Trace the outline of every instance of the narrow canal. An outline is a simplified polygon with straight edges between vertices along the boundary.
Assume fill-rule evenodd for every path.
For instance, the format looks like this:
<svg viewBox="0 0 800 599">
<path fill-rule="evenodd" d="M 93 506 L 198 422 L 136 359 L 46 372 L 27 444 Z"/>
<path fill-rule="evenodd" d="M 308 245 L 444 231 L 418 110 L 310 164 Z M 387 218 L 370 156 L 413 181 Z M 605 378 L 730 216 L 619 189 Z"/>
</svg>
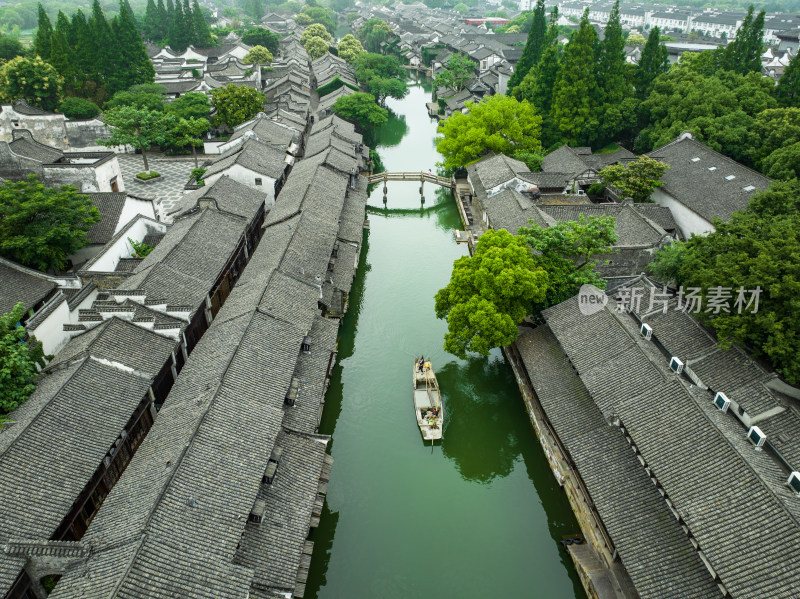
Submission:
<svg viewBox="0 0 800 599">
<path fill-rule="evenodd" d="M 559 544 L 560 537 L 579 531 L 564 495 L 552 476 L 528 419 L 512 373 L 498 350 L 487 358 L 458 359 L 442 350 L 445 322 L 435 319 L 433 295 L 448 282 L 453 261 L 468 252 L 465 245 L 456 243 L 453 231 L 461 226 L 456 206 L 449 192 L 425 184 L 425 203 L 420 203 L 419 183 L 389 183 L 388 200 L 384 208 L 382 186 L 372 191 L 367 215 L 371 224 L 340 340 L 339 359 L 328 393 L 320 432 L 333 435 L 331 449 L 335 462 L 322 520 L 314 535 L 315 547 L 306 598 L 417 598 L 582 597 L 583 592 L 571 561 Z M 430 97 L 430 86 L 415 82 L 405 100 L 388 102 L 394 114 L 380 132 L 377 147 L 387 171 L 434 170 L 439 157 L 433 144 L 437 125 L 429 120 L 425 105 Z M 413 355 L 421 353 L 432 359 L 442 391 L 446 417 L 443 443 L 434 447 L 424 445 L 413 414 L 410 384 Z"/>
</svg>

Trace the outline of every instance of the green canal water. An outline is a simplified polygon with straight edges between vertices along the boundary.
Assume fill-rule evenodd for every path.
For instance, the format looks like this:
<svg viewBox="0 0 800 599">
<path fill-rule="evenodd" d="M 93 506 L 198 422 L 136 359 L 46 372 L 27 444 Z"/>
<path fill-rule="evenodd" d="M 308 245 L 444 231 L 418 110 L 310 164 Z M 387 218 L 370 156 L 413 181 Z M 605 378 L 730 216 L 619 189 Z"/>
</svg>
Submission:
<svg viewBox="0 0 800 599">
<path fill-rule="evenodd" d="M 433 295 L 448 282 L 453 261 L 468 252 L 466 246 L 455 242 L 454 231 L 460 224 L 457 208 L 449 192 L 425 184 L 425 204 L 420 203 L 419 183 L 390 182 L 385 207 L 381 186 L 371 192 L 368 211 L 370 226 L 340 339 L 339 358 L 328 393 L 320 432 L 332 435 L 331 451 L 335 461 L 322 520 L 314 534 L 315 547 L 306 598 L 418 598 L 583 597 L 583 592 L 570 559 L 558 542 L 562 537 L 579 531 L 564 494 L 553 477 L 527 417 L 513 374 L 498 350 L 489 357 L 459 360 L 442 349 L 445 322 L 435 319 Z M 434 170 L 439 157 L 434 144 L 436 125 L 430 121 L 424 104 L 430 99 L 430 87 L 415 82 L 407 99 L 388 102 L 394 114 L 378 135 L 377 147 L 387 171 Z M 442 445 L 424 445 L 413 414 L 410 384 L 413 355 L 422 353 L 433 362 L 442 391 L 446 420 Z"/>
</svg>

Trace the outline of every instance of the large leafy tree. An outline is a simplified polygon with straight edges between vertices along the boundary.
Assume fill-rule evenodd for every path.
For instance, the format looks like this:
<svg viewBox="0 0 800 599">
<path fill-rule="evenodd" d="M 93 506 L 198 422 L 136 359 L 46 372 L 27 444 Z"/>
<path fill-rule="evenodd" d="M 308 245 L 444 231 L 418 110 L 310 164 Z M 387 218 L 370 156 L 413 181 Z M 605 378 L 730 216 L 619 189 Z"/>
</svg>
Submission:
<svg viewBox="0 0 800 599">
<path fill-rule="evenodd" d="M 25 315 L 27 309 L 22 303 L 18 303 L 11 311 L 0 316 L 0 422 L 4 421 L 4 415 L 14 410 L 27 399 L 34 390 L 37 377 L 37 363 L 43 365 L 43 353 L 40 344 L 33 339 L 25 340 L 27 334 L 25 329 L 20 323 Z"/>
<path fill-rule="evenodd" d="M 258 45 L 251 48 L 251 50 L 246 54 L 242 60 L 246 64 L 266 64 L 271 63 L 273 59 L 273 54 L 266 48 Z"/>
<path fill-rule="evenodd" d="M 225 126 L 231 129 L 251 119 L 257 114 L 262 111 L 265 101 L 264 95 L 250 87 L 230 83 L 224 87 L 211 90 L 211 106 L 217 111 L 212 120 L 214 126 Z"/>
<path fill-rule="evenodd" d="M 313 37 L 318 37 L 323 39 L 326 43 L 331 41 L 332 37 L 331 35 L 323 25 L 316 23 L 308 26 L 304 31 L 300 39 L 301 44 L 305 44 L 307 40 Z"/>
<path fill-rule="evenodd" d="M 30 175 L 27 180 L 17 182 L 5 181 L 0 187 L 0 254 L 7 258 L 39 270 L 61 269 L 66 266 L 68 257 L 87 243 L 86 233 L 100 218 L 99 212 L 87 196 L 79 194 L 74 187 L 47 188 L 39 182 L 35 175 Z"/>
<path fill-rule="evenodd" d="M 774 95 L 780 105 L 786 107 L 795 107 L 800 108 L 800 60 L 796 54 L 790 61 L 788 66 L 779 80 L 774 90 Z"/>
<path fill-rule="evenodd" d="M 304 48 L 312 60 L 315 60 L 325 55 L 329 50 L 328 42 L 321 37 L 314 36 L 307 38 L 304 44 Z"/>
<path fill-rule="evenodd" d="M 63 113 L 67 118 L 74 119 L 88 119 L 97 116 L 101 111 L 99 107 L 94 103 L 86 99 L 75 97 L 69 97 L 64 100 L 59 107 L 59 111 Z"/>
<path fill-rule="evenodd" d="M 127 90 L 118 92 L 103 106 L 107 110 L 123 106 L 131 106 L 139 108 L 145 108 L 163 113 L 167 105 L 162 94 L 146 90 L 142 91 L 133 91 Z"/>
<path fill-rule="evenodd" d="M 437 292 L 435 298 L 436 317 L 447 320 L 448 330 L 445 336 L 444 350 L 462 358 L 470 351 L 486 356 L 492 348 L 506 346 L 517 338 L 517 326 L 528 313 L 532 303 L 544 301 L 548 284 L 548 276 L 545 270 L 537 266 L 524 239 L 502 230 L 485 232 L 479 240 L 473 256 L 465 256 L 455 261 L 450 281 L 447 286 Z"/>
<path fill-rule="evenodd" d="M 668 52 L 660 37 L 660 32 L 658 27 L 653 27 L 650 31 L 646 44 L 645 44 L 638 64 L 634 72 L 634 83 L 637 95 L 640 99 L 644 100 L 649 94 L 653 81 L 660 75 L 667 72 L 669 68 L 668 56 Z"/>
<path fill-rule="evenodd" d="M 721 71 L 716 75 L 699 74 L 694 68 L 694 60 L 689 60 L 672 68 L 668 73 L 659 77 L 654 81 L 649 98 L 641 104 L 642 116 L 650 124 L 641 131 L 636 143 L 637 151 L 648 151 L 674 140 L 682 131 L 689 130 L 699 139 L 714 149 L 740 162 L 752 164 L 751 158 L 759 141 L 754 129 L 754 116 L 766 109 L 775 107 L 776 103 L 772 95 L 773 82 L 757 73 L 741 75 L 728 71 Z"/>
<path fill-rule="evenodd" d="M 362 131 L 368 131 L 370 128 L 380 126 L 388 120 L 388 111 L 375 103 L 375 98 L 370 94 L 358 92 L 338 98 L 332 108 L 334 113 L 343 118 L 350 121 L 359 126 Z"/>
<path fill-rule="evenodd" d="M 121 89 L 125 89 L 124 80 L 122 73 L 125 67 L 121 60 L 119 45 L 103 12 L 98 0 L 94 0 L 92 6 L 92 12 L 88 22 L 88 26 L 90 38 L 92 63 L 92 75 L 94 79 L 105 84 L 111 94 Z"/>
<path fill-rule="evenodd" d="M 555 123 L 566 142 L 575 145 L 590 145 L 599 125 L 597 111 L 598 100 L 600 92 L 596 78 L 596 55 L 595 50 L 598 44 L 596 32 L 589 22 L 587 8 L 580 22 L 579 29 L 573 33 L 567 45 L 553 92 L 552 115 Z"/>
<path fill-rule="evenodd" d="M 654 189 L 663 185 L 660 179 L 664 172 L 671 167 L 667 164 L 654 159 L 646 155 L 641 155 L 634 161 L 624 164 L 612 164 L 602 169 L 599 173 L 605 184 L 617 188 L 623 198 L 631 198 L 635 202 L 649 202 L 651 193 Z"/>
<path fill-rule="evenodd" d="M 195 164 L 195 168 L 198 168 L 198 160 L 196 152 L 196 148 L 203 145 L 202 135 L 206 133 L 210 128 L 210 122 L 205 118 L 200 118 L 191 117 L 187 118 L 180 118 L 168 134 L 168 143 L 178 147 L 183 147 L 190 146 Z"/>
<path fill-rule="evenodd" d="M 793 384 L 800 383 L 800 321 L 796 316 L 800 310 L 800 182 L 795 181 L 774 183 L 770 189 L 754 195 L 747 209 L 734 213 L 728 222 L 715 221 L 715 230 L 706 236 L 695 236 L 684 242 L 675 242 L 657 254 L 651 270 L 663 281 L 673 280 L 678 285 L 701 288 L 705 298 L 711 288 L 723 287 L 730 293 L 729 312 L 700 312 L 694 316 L 714 329 L 723 348 L 735 343 L 754 349 L 755 356 L 765 356 L 780 375 Z M 750 291 L 759 287 L 761 291 L 756 312 L 754 304 L 745 306 L 752 298 Z M 742 310 L 736 305 L 740 288 L 744 290 Z"/>
<path fill-rule="evenodd" d="M 408 90 L 403 69 L 396 57 L 382 55 L 374 53 L 361 53 L 354 63 L 356 78 L 376 99 L 380 104 L 384 104 L 387 97 L 401 99 L 407 95 Z"/>
<path fill-rule="evenodd" d="M 547 24 L 544 0 L 537 0 L 536 8 L 533 12 L 533 16 L 532 25 L 522 54 L 508 83 L 508 89 L 510 93 L 521 83 L 530 70 L 536 66 L 541 58 L 543 50 L 546 44 L 546 36 Z"/>
<path fill-rule="evenodd" d="M 443 165 L 447 168 L 457 168 L 472 162 L 488 152 L 502 153 L 511 156 L 519 152 L 535 153 L 541 151 L 540 130 L 542 120 L 527 101 L 519 101 L 512 97 L 500 95 L 494 95 L 477 104 L 467 103 L 469 114 L 457 112 L 438 125 L 437 150 L 444 156 Z"/>
<path fill-rule="evenodd" d="M 51 42 L 53 31 L 52 24 L 43 6 L 40 2 L 38 5 L 38 27 L 33 45 L 34 53 L 39 56 L 44 60 L 49 60 L 51 49 Z"/>
<path fill-rule="evenodd" d="M 382 43 L 388 40 L 393 33 L 391 29 L 385 21 L 377 18 L 373 18 L 366 21 L 359 30 L 357 35 L 362 42 L 365 48 L 369 52 L 378 52 Z"/>
<path fill-rule="evenodd" d="M 278 35 L 266 29 L 259 27 L 253 27 L 244 32 L 241 39 L 242 42 L 250 46 L 260 45 L 270 50 L 274 55 L 278 53 L 280 39 Z"/>
<path fill-rule="evenodd" d="M 15 38 L 7 36 L 2 36 L 0 39 L 0 59 L 8 61 L 18 56 L 21 56 L 25 54 L 25 48 L 19 40 Z"/>
<path fill-rule="evenodd" d="M 330 34 L 334 33 L 336 29 L 335 18 L 334 14 L 329 10 L 321 6 L 314 6 L 306 5 L 301 12 L 297 15 L 296 22 L 299 24 L 322 24 Z"/>
<path fill-rule="evenodd" d="M 144 17 L 142 23 L 142 33 L 145 38 L 152 41 L 161 41 L 161 36 L 160 17 L 159 10 L 154 0 L 147 0 Z"/>
<path fill-rule="evenodd" d="M 149 165 L 146 152 L 151 146 L 164 144 L 168 137 L 169 131 L 175 127 L 177 120 L 174 115 L 166 113 L 133 106 L 119 106 L 106 111 L 102 117 L 105 124 L 111 127 L 111 135 L 108 139 L 98 140 L 99 144 L 106 146 L 118 146 L 129 145 L 142 152 L 145 172 L 149 172 Z"/>
<path fill-rule="evenodd" d="M 532 312 L 537 315 L 543 310 L 576 295 L 583 284 L 591 284 L 601 289 L 605 289 L 606 281 L 593 269 L 602 256 L 611 253 L 618 237 L 615 231 L 615 218 L 606 216 L 591 216 L 587 218 L 581 215 L 578 221 L 562 221 L 551 227 L 542 227 L 531 220 L 531 227 L 520 227 L 518 233 L 530 246 L 534 251 L 534 261 L 548 273 L 548 285 L 545 298 L 534 303 Z"/>
<path fill-rule="evenodd" d="M 754 164 L 768 177 L 776 179 L 788 179 L 800 177 L 800 156 L 797 152 L 797 146 L 800 142 L 800 108 L 778 108 L 761 111 L 756 117 L 754 123 L 754 131 L 760 140 L 753 156 Z"/>
<path fill-rule="evenodd" d="M 180 118 L 186 119 L 193 118 L 201 118 L 210 119 L 210 103 L 207 95 L 201 92 L 187 92 L 174 100 L 166 106 L 166 110 Z"/>
<path fill-rule="evenodd" d="M 213 39 L 208 25 L 197 0 L 193 0 L 192 5 L 191 16 L 192 44 L 197 47 L 202 48 L 213 46 Z"/>
<path fill-rule="evenodd" d="M 353 63 L 359 56 L 365 52 L 360 41 L 351 34 L 347 34 L 339 41 L 337 49 L 338 51 L 338 56 L 350 63 Z"/>
<path fill-rule="evenodd" d="M 20 56 L 3 65 L 0 69 L 0 95 L 4 101 L 11 102 L 18 99 L 24 99 L 31 105 L 50 111 L 54 110 L 61 102 L 63 91 L 63 79 L 53 66 L 45 62 L 38 56 L 34 58 L 28 58 Z"/>
<path fill-rule="evenodd" d="M 443 87 L 457 91 L 461 90 L 475 75 L 475 63 L 460 52 L 455 54 L 451 54 L 443 71 L 436 76 L 434 83 L 437 87 Z"/>
</svg>

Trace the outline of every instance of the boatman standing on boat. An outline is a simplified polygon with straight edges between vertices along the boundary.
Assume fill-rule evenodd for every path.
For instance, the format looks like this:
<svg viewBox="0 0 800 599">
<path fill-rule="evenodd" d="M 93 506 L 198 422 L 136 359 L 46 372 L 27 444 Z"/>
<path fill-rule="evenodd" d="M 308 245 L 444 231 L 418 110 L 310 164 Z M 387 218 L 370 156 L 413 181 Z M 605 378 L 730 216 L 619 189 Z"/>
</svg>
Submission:
<svg viewBox="0 0 800 599">
<path fill-rule="evenodd" d="M 424 364 L 424 357 L 421 356 L 418 364 L 418 368 L 420 373 L 423 372 Z"/>
</svg>

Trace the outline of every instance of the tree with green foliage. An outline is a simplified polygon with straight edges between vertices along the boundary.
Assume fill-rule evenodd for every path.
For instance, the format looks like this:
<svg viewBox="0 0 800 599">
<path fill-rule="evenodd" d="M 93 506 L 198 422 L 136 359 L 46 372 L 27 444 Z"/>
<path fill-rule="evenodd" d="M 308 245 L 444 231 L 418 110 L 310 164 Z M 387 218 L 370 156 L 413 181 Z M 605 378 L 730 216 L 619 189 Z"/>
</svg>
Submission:
<svg viewBox="0 0 800 599">
<path fill-rule="evenodd" d="M 466 84 L 475 76 L 476 64 L 465 55 L 460 53 L 455 53 L 450 55 L 444 69 L 435 77 L 434 84 L 437 87 L 442 87 L 456 91 L 463 89 Z"/>
<path fill-rule="evenodd" d="M 71 25 L 65 14 L 59 10 L 56 27 L 51 38 L 51 45 L 50 64 L 57 70 L 64 80 L 64 87 L 66 95 L 81 93 L 85 76 L 79 69 L 79 62 L 69 38 L 71 33 Z"/>
<path fill-rule="evenodd" d="M 364 23 L 359 30 L 357 35 L 364 47 L 369 52 L 379 52 L 381 44 L 389 39 L 393 32 L 386 22 L 377 18 L 371 18 Z"/>
<path fill-rule="evenodd" d="M 298 16 L 304 15 L 309 20 L 308 24 L 322 24 L 331 35 L 336 31 L 335 17 L 331 11 L 321 6 L 312 6 L 306 5 Z M 301 24 L 300 21 L 296 20 L 297 24 Z"/>
<path fill-rule="evenodd" d="M 449 284 L 435 294 L 435 309 L 437 318 L 447 319 L 448 329 L 444 342 L 444 350 L 464 359 L 468 351 L 487 356 L 491 349 L 508 345 L 516 339 L 518 332 L 517 326 L 529 312 L 532 302 L 544 302 L 548 285 L 548 276 L 545 270 L 535 264 L 534 259 L 524 239 L 502 229 L 498 231 L 489 230 L 480 237 L 473 256 L 464 256 L 455 261 Z"/>
<path fill-rule="evenodd" d="M 347 34 L 339 41 L 337 49 L 339 57 L 350 63 L 354 63 L 359 56 L 365 52 L 360 41 L 351 34 Z"/>
<path fill-rule="evenodd" d="M 773 81 L 756 73 L 742 75 L 727 71 L 719 71 L 717 75 L 705 76 L 694 71 L 694 61 L 690 60 L 672 67 L 669 72 L 655 79 L 648 99 L 641 104 L 641 116 L 649 124 L 641 132 L 636 141 L 636 151 L 645 152 L 674 140 L 682 132 L 688 130 L 713 149 L 749 166 L 759 141 L 754 129 L 754 117 L 765 109 L 776 107 L 776 101 L 772 95 Z"/>
<path fill-rule="evenodd" d="M 521 83 L 530 70 L 538 64 L 541 58 L 546 42 L 547 21 L 546 17 L 544 0 L 537 0 L 536 8 L 533 12 L 533 19 L 531 28 L 521 57 L 514 69 L 514 71 L 508 82 L 508 89 L 510 94 Z"/>
<path fill-rule="evenodd" d="M 650 31 L 647 41 L 643 48 L 639 62 L 634 71 L 634 84 L 638 98 L 642 100 L 646 99 L 652 87 L 653 81 L 660 75 L 666 73 L 669 69 L 668 52 L 666 47 L 660 37 L 660 32 L 658 27 L 653 27 Z M 627 44 L 630 44 L 630 36 Z"/>
<path fill-rule="evenodd" d="M 547 124 L 549 120 L 552 129 L 552 120 L 550 116 L 552 104 L 553 90 L 557 81 L 560 64 L 560 46 L 558 42 L 557 15 L 557 7 L 551 12 L 550 23 L 546 34 L 545 45 L 540 60 L 528 73 L 517 87 L 513 91 L 512 95 L 519 100 L 528 100 L 543 118 L 543 130 L 548 128 Z"/>
<path fill-rule="evenodd" d="M 552 109 L 551 113 L 555 124 L 563 136 L 564 141 L 572 145 L 590 145 L 599 127 L 597 106 L 600 93 L 596 77 L 596 58 L 595 49 L 598 45 L 597 34 L 589 22 L 587 8 L 580 22 L 579 29 L 574 32 L 567 45 L 553 92 Z"/>
<path fill-rule="evenodd" d="M 719 48 L 714 52 L 717 59 L 717 69 L 733 71 L 740 74 L 755 73 L 761 74 L 761 55 L 763 51 L 763 30 L 765 18 L 765 13 L 762 9 L 754 19 L 754 8 L 751 4 L 734 40 L 724 47 Z"/>
<path fill-rule="evenodd" d="M 112 94 L 127 87 L 124 83 L 125 78 L 120 75 L 124 69 L 120 56 L 119 46 L 106 19 L 98 0 L 93 0 L 91 16 L 88 21 L 92 56 L 91 77 L 107 86 L 108 92 Z"/>
<path fill-rule="evenodd" d="M 119 53 L 118 60 L 122 67 L 115 75 L 115 85 L 121 89 L 126 89 L 133 85 L 153 82 L 155 77 L 155 70 L 148 56 L 137 28 L 135 16 L 127 0 L 120 0 L 119 5 L 120 9 L 118 18 L 114 22 L 113 32 Z"/>
<path fill-rule="evenodd" d="M 329 52 L 329 45 L 324 39 L 316 36 L 308 37 L 304 44 L 305 49 L 311 59 L 315 60 L 323 56 Z"/>
<path fill-rule="evenodd" d="M 4 416 L 23 404 L 35 388 L 35 383 L 38 375 L 37 364 L 44 365 L 44 357 L 41 344 L 32 339 L 25 341 L 27 334 L 26 329 L 20 324 L 26 313 L 26 308 L 22 303 L 18 303 L 11 311 L 0 316 L 0 424 L 4 420 Z"/>
<path fill-rule="evenodd" d="M 31 105 L 49 111 L 53 110 L 61 103 L 63 91 L 63 79 L 52 65 L 43 61 L 39 56 L 28 58 L 20 56 L 13 59 L 0 68 L 0 97 L 4 101 L 11 103 L 18 99 L 23 99 Z"/>
<path fill-rule="evenodd" d="M 202 137 L 210 128 L 210 122 L 204 118 L 198 118 L 190 117 L 188 118 L 180 118 L 175 125 L 169 132 L 167 139 L 168 143 L 173 146 L 182 147 L 190 146 L 195 164 L 195 168 L 199 168 L 196 152 L 196 148 L 204 146 Z"/>
<path fill-rule="evenodd" d="M 122 91 L 116 93 L 109 101 L 104 104 L 104 109 L 108 110 L 119 107 L 126 106 L 130 106 L 138 108 L 145 108 L 152 111 L 164 112 L 166 105 L 163 95 L 146 91 Z"/>
<path fill-rule="evenodd" d="M 377 127 L 388 121 L 388 111 L 377 104 L 374 97 L 370 94 L 359 92 L 338 98 L 332 108 L 334 113 L 344 119 L 352 122 L 358 126 L 362 132 L 367 132 L 372 128 Z"/>
<path fill-rule="evenodd" d="M 456 12 L 462 15 L 466 14 L 468 12 L 468 8 L 467 5 L 462 2 L 460 2 L 454 6 L 453 9 Z"/>
<path fill-rule="evenodd" d="M 384 105 L 387 97 L 401 99 L 407 95 L 409 90 L 405 78 L 405 72 L 397 58 L 393 56 L 387 56 L 374 53 L 361 53 L 354 63 L 356 79 L 374 96 L 380 105 Z"/>
<path fill-rule="evenodd" d="M 160 20 L 159 10 L 154 0 L 147 0 L 144 17 L 142 20 L 142 34 L 144 38 L 153 41 L 161 41 L 159 20 Z"/>
<path fill-rule="evenodd" d="M 50 59 L 51 45 L 51 41 L 53 33 L 53 29 L 52 24 L 43 6 L 40 2 L 38 5 L 38 28 L 34 39 L 33 48 L 34 54 L 39 56 L 46 61 Z"/>
<path fill-rule="evenodd" d="M 214 45 L 213 39 L 207 22 L 199 5 L 197 0 L 193 0 L 192 5 L 191 17 L 192 25 L 192 44 L 199 48 L 206 48 Z"/>
<path fill-rule="evenodd" d="M 275 56 L 278 52 L 280 39 L 278 35 L 264 28 L 258 27 L 254 27 L 245 31 L 240 40 L 245 44 L 252 46 L 260 45 L 268 49 Z"/>
<path fill-rule="evenodd" d="M 599 107 L 600 115 L 599 119 L 600 126 L 594 141 L 599 147 L 619 139 L 624 134 L 632 134 L 637 125 L 637 114 L 638 102 L 634 94 L 631 73 L 627 64 L 624 48 L 625 44 L 619 10 L 619 0 L 615 0 L 605 30 L 598 57 L 597 74 L 597 82 L 600 89 L 602 103 Z"/>
<path fill-rule="evenodd" d="M 176 117 L 171 114 L 134 106 L 119 106 L 104 112 L 103 117 L 105 124 L 111 128 L 111 135 L 108 139 L 96 140 L 98 144 L 106 146 L 120 146 L 129 145 L 137 150 L 141 150 L 144 164 L 144 172 L 150 173 L 146 152 L 154 145 L 160 145 L 165 143 L 171 130 L 175 128 L 177 121 Z"/>
<path fill-rule="evenodd" d="M 776 108 L 762 111 L 755 117 L 753 129 L 759 141 L 752 157 L 755 164 L 764 174 L 773 179 L 788 179 L 800 176 L 800 171 L 795 172 L 795 167 L 800 161 L 800 156 L 788 161 L 787 150 L 796 144 L 800 143 L 800 108 Z"/>
<path fill-rule="evenodd" d="M 62 113 L 69 119 L 87 119 L 92 118 L 100 114 L 101 110 L 96 104 L 83 98 L 73 97 L 69 97 L 62 102 L 58 109 Z"/>
<path fill-rule="evenodd" d="M 243 8 L 246 15 L 252 18 L 254 22 L 259 22 L 265 13 L 264 3 L 260 0 L 243 0 Z"/>
<path fill-rule="evenodd" d="M 262 111 L 266 100 L 263 94 L 250 87 L 237 85 L 232 82 L 224 86 L 211 91 L 211 104 L 216 113 L 213 117 L 212 121 L 215 126 L 225 126 L 232 130 L 236 126 L 249 120 Z"/>
<path fill-rule="evenodd" d="M 774 95 L 780 106 L 800 108 L 800 60 L 796 54 L 791 59 L 789 64 L 780 78 L 774 90 Z"/>
<path fill-rule="evenodd" d="M 46 187 L 40 183 L 35 175 L 30 175 L 27 180 L 14 182 L 6 179 L 0 187 L 0 256 L 39 270 L 62 269 L 67 266 L 67 258 L 88 243 L 86 233 L 100 218 L 100 214 L 87 195 L 80 195 L 73 186 L 62 186 L 58 188 Z"/>
<path fill-rule="evenodd" d="M 243 57 L 242 61 L 246 64 L 266 64 L 271 63 L 273 59 L 273 55 L 266 47 L 256 45 L 252 47 L 248 53 Z"/>
<path fill-rule="evenodd" d="M 187 92 L 166 105 L 166 110 L 180 119 L 188 119 L 192 118 L 199 119 L 210 119 L 210 105 L 208 96 L 202 92 Z"/>
<path fill-rule="evenodd" d="M 19 40 L 15 38 L 7 36 L 0 36 L 0 59 L 8 61 L 16 57 L 25 55 L 25 48 Z"/>
<path fill-rule="evenodd" d="M 606 282 L 594 268 L 603 256 L 613 252 L 613 245 L 619 240 L 615 228 L 615 218 L 607 216 L 589 216 L 580 215 L 578 221 L 561 221 L 550 227 L 542 227 L 531 220 L 530 227 L 520 227 L 517 232 L 533 250 L 535 263 L 548 273 L 548 286 L 544 300 L 533 303 L 532 313 L 538 316 L 542 310 L 562 302 L 576 295 L 583 284 L 590 284 L 604 290 Z"/>
<path fill-rule="evenodd" d="M 660 179 L 664 172 L 669 169 L 669 165 L 643 154 L 633 161 L 624 164 L 618 163 L 610 165 L 600 170 L 599 174 L 605 185 L 612 186 L 618 190 L 621 198 L 630 198 L 635 202 L 649 202 L 653 190 L 663 185 Z"/>
<path fill-rule="evenodd" d="M 530 152 L 535 153 L 541 151 L 540 130 L 542 120 L 527 101 L 519 101 L 512 97 L 501 95 L 495 95 L 484 99 L 480 103 L 474 104 L 467 102 L 468 114 L 457 112 L 438 125 L 437 150 L 443 155 L 443 166 L 448 169 L 462 167 L 489 152 L 501 153 L 511 156 L 518 152 Z"/>
<path fill-rule="evenodd" d="M 715 221 L 715 230 L 705 236 L 695 236 L 684 242 L 674 242 L 664 250 L 659 251 L 651 268 L 657 278 L 687 287 L 701 287 L 704 299 L 716 288 L 730 289 L 730 312 L 702 311 L 693 315 L 714 330 L 722 347 L 726 348 L 735 343 L 753 349 L 755 356 L 765 356 L 779 375 L 792 385 L 800 383 L 800 320 L 796 318 L 800 288 L 800 183 L 793 181 L 773 183 L 770 189 L 753 195 L 747 209 L 734 213 L 729 222 Z M 754 305 L 746 306 L 757 286 L 761 289 L 756 312 Z M 744 305 L 736 303 L 742 290 Z"/>
<path fill-rule="evenodd" d="M 318 37 L 322 39 L 327 43 L 331 41 L 332 37 L 331 35 L 323 25 L 315 23 L 308 26 L 304 31 L 300 39 L 300 43 L 304 45 L 312 37 Z"/>
<path fill-rule="evenodd" d="M 640 34 L 630 34 L 626 40 L 627 45 L 634 46 L 645 46 L 646 42 L 645 38 Z"/>
</svg>

